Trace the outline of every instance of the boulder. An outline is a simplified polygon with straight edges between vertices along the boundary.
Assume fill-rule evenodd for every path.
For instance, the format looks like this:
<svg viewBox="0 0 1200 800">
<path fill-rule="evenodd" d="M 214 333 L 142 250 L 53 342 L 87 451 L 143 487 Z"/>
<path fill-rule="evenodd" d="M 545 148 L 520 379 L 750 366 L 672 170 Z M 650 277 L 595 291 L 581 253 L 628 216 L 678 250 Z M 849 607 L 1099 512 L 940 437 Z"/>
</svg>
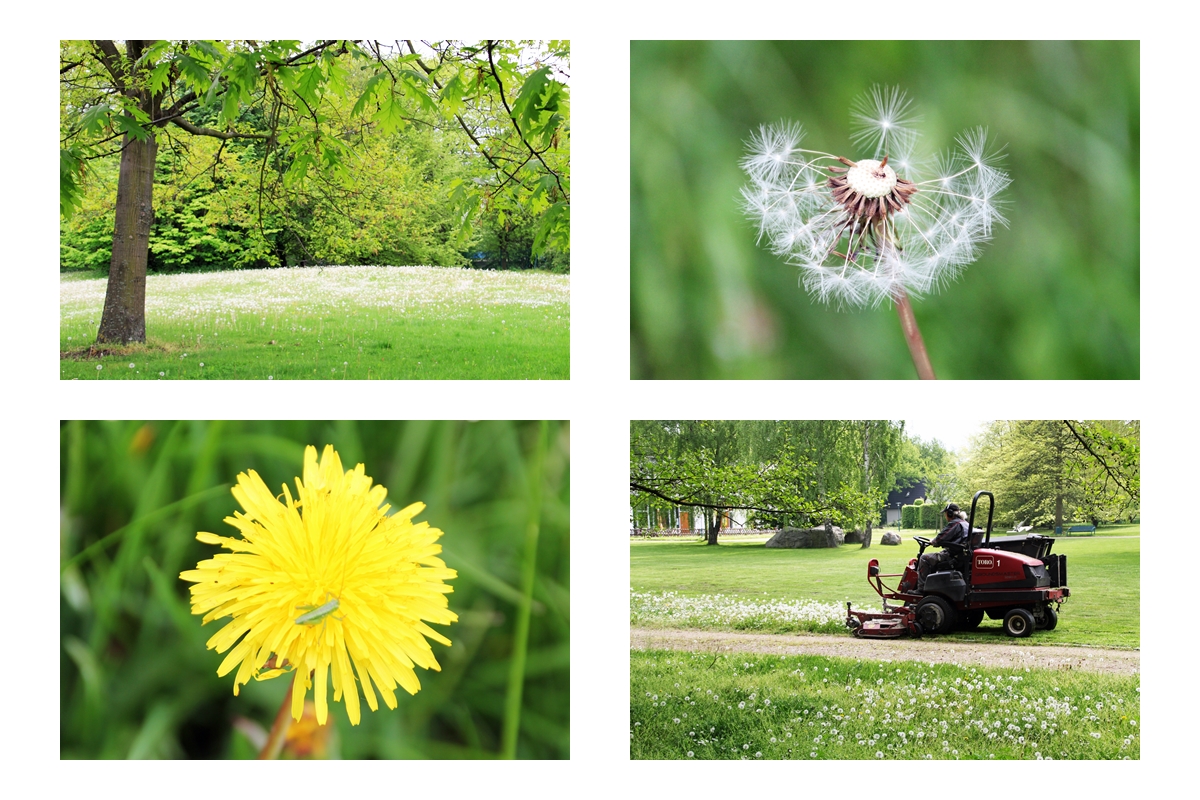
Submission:
<svg viewBox="0 0 1200 800">
<path fill-rule="evenodd" d="M 807 529 L 802 529 L 786 527 L 770 538 L 764 545 L 770 548 L 824 548 L 829 546 L 827 534 L 824 526 Z M 833 530 L 836 541 L 839 546 L 844 540 L 844 531 L 840 528 L 834 525 Z"/>
<path fill-rule="evenodd" d="M 844 544 L 862 544 L 865 539 L 865 532 L 860 530 L 852 530 L 854 531 L 845 532 L 844 537 Z"/>
<path fill-rule="evenodd" d="M 901 537 L 897 532 L 891 531 L 887 531 L 880 537 L 880 544 L 885 545 L 899 545 L 901 542 Z"/>
</svg>

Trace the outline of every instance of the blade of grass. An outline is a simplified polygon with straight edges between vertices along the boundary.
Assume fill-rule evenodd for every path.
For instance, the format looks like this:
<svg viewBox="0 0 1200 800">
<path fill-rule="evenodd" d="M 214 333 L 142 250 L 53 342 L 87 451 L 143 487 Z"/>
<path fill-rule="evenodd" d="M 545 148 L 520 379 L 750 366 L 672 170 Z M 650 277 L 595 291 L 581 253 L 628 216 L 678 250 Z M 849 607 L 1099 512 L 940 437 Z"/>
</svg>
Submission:
<svg viewBox="0 0 1200 800">
<path fill-rule="evenodd" d="M 522 568 L 522 601 L 518 609 L 514 639 L 514 650 L 511 662 L 506 697 L 501 753 L 503 758 L 515 759 L 520 718 L 534 584 L 536 575 L 537 550 L 540 522 L 542 483 L 542 471 L 548 436 L 548 421 L 542 420 L 540 426 L 539 435 L 529 482 L 530 501 Z"/>
<path fill-rule="evenodd" d="M 116 542 L 128 531 L 138 526 L 160 521 L 177 511 L 189 508 L 220 494 L 229 491 L 231 484 L 225 483 L 206 490 L 161 507 L 129 522 L 88 546 L 64 562 L 60 568 L 60 573 L 72 566 L 86 562 L 108 546 Z"/>
</svg>

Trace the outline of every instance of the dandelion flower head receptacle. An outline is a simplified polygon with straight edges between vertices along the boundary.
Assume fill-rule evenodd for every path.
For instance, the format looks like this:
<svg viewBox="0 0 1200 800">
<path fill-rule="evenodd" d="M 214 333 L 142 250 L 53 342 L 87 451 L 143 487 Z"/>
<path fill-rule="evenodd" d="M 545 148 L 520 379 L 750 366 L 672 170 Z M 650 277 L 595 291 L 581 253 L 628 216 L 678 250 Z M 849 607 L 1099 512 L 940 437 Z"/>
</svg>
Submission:
<svg viewBox="0 0 1200 800">
<path fill-rule="evenodd" d="M 801 148 L 806 134 L 801 126 L 787 122 L 763 127 L 752 139 L 742 165 L 751 180 L 743 190 L 744 208 L 773 252 L 801 269 L 803 284 L 818 300 L 852 306 L 877 305 L 909 295 L 919 296 L 950 280 L 977 257 L 979 246 L 991 237 L 993 225 L 1005 223 L 996 198 L 1011 180 L 997 165 L 1000 153 L 989 146 L 986 131 L 980 127 L 959 135 L 956 149 L 926 161 L 917 157 L 916 117 L 910 100 L 897 88 L 875 87 L 853 105 L 851 136 L 857 158 Z"/>
<path fill-rule="evenodd" d="M 319 724 L 327 723 L 327 680 L 332 679 L 335 702 L 343 699 L 352 725 L 360 722 L 359 688 L 371 710 L 378 710 L 377 690 L 389 708 L 397 708 L 396 686 L 414 695 L 421 687 L 413 668 L 441 669 L 426 638 L 448 646 L 451 642 L 425 623 L 448 624 L 457 620 L 445 597 L 453 590 L 444 582 L 457 576 L 439 557 L 442 531 L 412 520 L 425 506 L 417 502 L 390 516 L 384 486 L 373 486 L 361 463 L 346 472 L 332 446 L 326 446 L 318 462 L 316 447 L 305 448 L 302 479 L 297 477 L 295 498 L 286 484 L 276 496 L 253 470 L 240 474 L 232 493 L 244 511 L 224 519 L 241 533 L 240 539 L 199 532 L 197 539 L 232 551 L 215 555 L 179 577 L 191 583 L 192 613 L 203 614 L 203 623 L 228 618 L 228 622 L 207 641 L 208 648 L 228 653 L 217 671 L 223 677 L 235 668 L 234 693 L 252 678 L 268 679 L 295 669 L 291 716 L 299 721 L 308 689 L 313 690 Z"/>
</svg>

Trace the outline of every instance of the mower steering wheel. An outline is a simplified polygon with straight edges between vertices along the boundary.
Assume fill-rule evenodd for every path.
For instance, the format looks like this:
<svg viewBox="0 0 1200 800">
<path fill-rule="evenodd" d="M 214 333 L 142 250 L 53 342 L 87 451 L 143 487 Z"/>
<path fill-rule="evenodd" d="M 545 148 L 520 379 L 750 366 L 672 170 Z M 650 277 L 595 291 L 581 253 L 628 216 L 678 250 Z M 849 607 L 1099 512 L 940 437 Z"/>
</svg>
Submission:
<svg viewBox="0 0 1200 800">
<path fill-rule="evenodd" d="M 931 540 L 927 538 L 918 536 L 912 536 L 911 538 L 918 543 L 924 546 L 929 546 Z"/>
</svg>

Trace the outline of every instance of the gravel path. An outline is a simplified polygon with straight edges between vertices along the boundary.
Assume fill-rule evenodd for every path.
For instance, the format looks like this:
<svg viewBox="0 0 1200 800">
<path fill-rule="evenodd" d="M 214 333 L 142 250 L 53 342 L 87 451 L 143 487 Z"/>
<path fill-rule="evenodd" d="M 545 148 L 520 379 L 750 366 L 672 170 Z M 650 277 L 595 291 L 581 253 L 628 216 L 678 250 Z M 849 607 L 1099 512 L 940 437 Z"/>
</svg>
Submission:
<svg viewBox="0 0 1200 800">
<path fill-rule="evenodd" d="M 631 650 L 664 649 L 719 652 L 747 652 L 777 654 L 807 654 L 849 658 L 883 660 L 911 660 L 929 663 L 954 663 L 1006 668 L 1034 667 L 1045 669 L 1079 670 L 1126 675 L 1140 674 L 1140 651 L 1086 647 L 965 643 L 926 638 L 922 639 L 861 640 L 846 636 L 800 634 L 794 635 L 757 634 L 738 632 L 633 628 L 630 639 Z"/>
</svg>

